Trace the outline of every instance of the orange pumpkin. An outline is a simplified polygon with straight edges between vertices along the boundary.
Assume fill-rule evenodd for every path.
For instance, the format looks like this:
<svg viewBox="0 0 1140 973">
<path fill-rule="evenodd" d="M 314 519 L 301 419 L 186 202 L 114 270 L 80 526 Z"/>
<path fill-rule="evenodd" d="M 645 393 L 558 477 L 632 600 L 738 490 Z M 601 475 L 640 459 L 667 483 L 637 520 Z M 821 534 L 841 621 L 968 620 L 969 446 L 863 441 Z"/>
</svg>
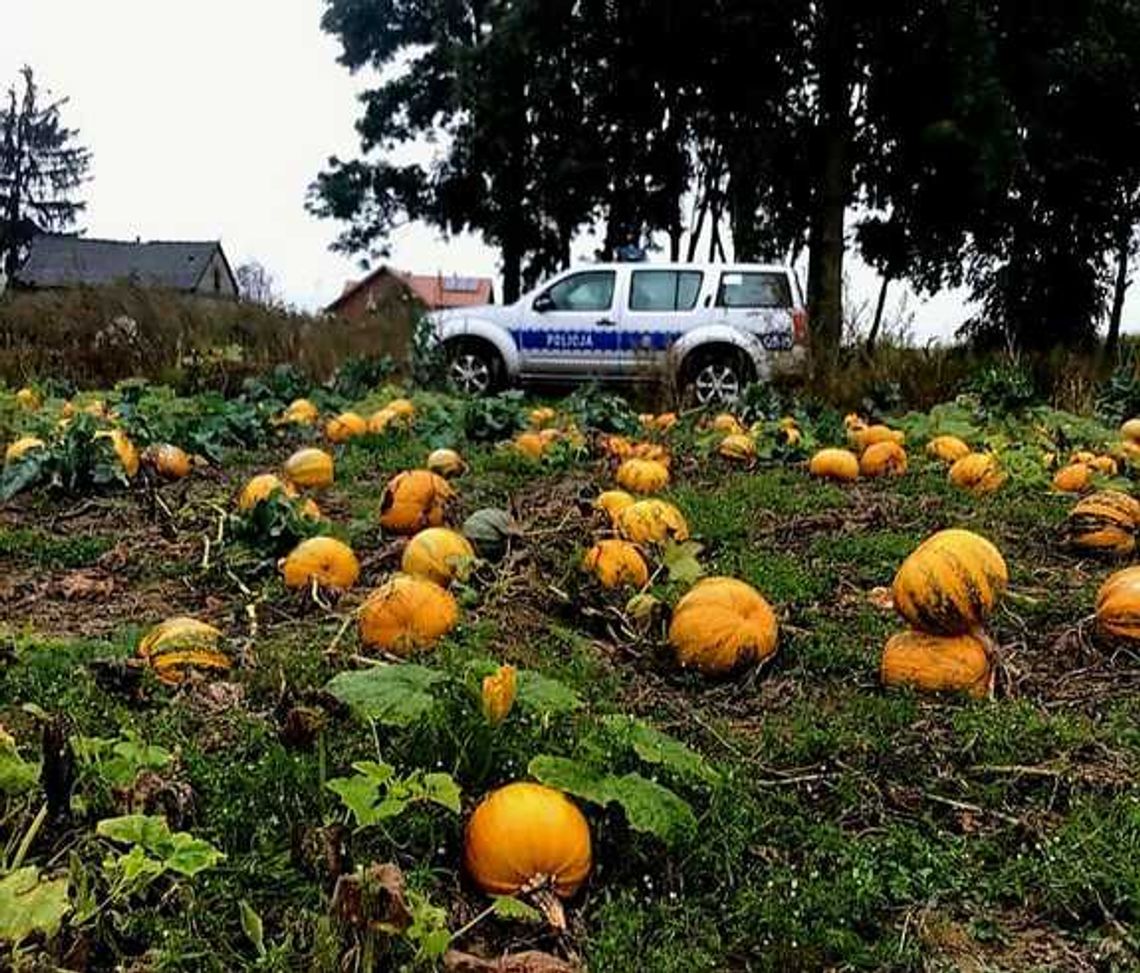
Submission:
<svg viewBox="0 0 1140 973">
<path fill-rule="evenodd" d="M 301 487 L 318 489 L 330 486 L 334 483 L 334 462 L 332 456 L 323 450 L 316 448 L 305 448 L 295 452 L 285 462 L 284 471 L 287 478 L 294 484 Z"/>
<path fill-rule="evenodd" d="M 150 629 L 138 646 L 138 656 L 150 667 L 161 682 L 170 685 L 181 683 L 192 670 L 200 669 L 217 671 L 229 669 L 232 664 L 228 655 L 219 646 L 223 634 L 212 625 L 190 617 L 178 616 L 166 620 Z"/>
<path fill-rule="evenodd" d="M 285 410 L 278 421 L 283 424 L 310 425 L 314 424 L 319 417 L 319 412 L 316 406 L 307 399 L 302 398 L 294 400 Z"/>
<path fill-rule="evenodd" d="M 595 576 L 603 587 L 610 589 L 628 585 L 637 588 L 645 586 L 649 579 L 649 571 L 644 559 L 637 547 L 628 541 L 613 539 L 606 539 L 598 542 L 586 553 L 581 567 Z"/>
<path fill-rule="evenodd" d="M 31 436 L 18 438 L 8 446 L 5 453 L 5 463 L 13 463 L 19 461 L 30 452 L 46 448 L 45 442 L 41 439 Z"/>
<path fill-rule="evenodd" d="M 970 447 L 958 437 L 947 435 L 943 435 L 930 440 L 926 448 L 927 455 L 944 463 L 952 464 L 971 453 Z"/>
<path fill-rule="evenodd" d="M 1080 492 L 1088 488 L 1091 484 L 1094 469 L 1083 463 L 1075 463 L 1064 467 L 1055 474 L 1053 480 L 1053 487 L 1057 492 L 1075 493 Z"/>
<path fill-rule="evenodd" d="M 367 430 L 370 434 L 379 435 L 385 432 L 389 426 L 399 422 L 400 416 L 394 411 L 387 407 L 385 407 L 373 413 L 367 421 Z"/>
<path fill-rule="evenodd" d="M 16 392 L 15 397 L 17 404 L 26 411 L 33 412 L 39 411 L 42 406 L 42 399 L 37 391 L 29 387 L 23 387 Z"/>
<path fill-rule="evenodd" d="M 992 670 L 985 643 L 973 635 L 939 636 L 913 631 L 894 635 L 887 643 L 881 658 L 880 673 L 883 684 L 889 686 L 908 686 L 925 691 L 963 691 L 975 697 L 985 697 L 991 688 Z"/>
<path fill-rule="evenodd" d="M 999 466 L 996 457 L 989 453 L 969 453 L 953 463 L 949 471 L 948 478 L 954 485 L 978 494 L 985 494 L 995 491 L 1004 483 L 1006 478 Z"/>
<path fill-rule="evenodd" d="M 484 892 L 494 895 L 510 895 L 544 885 L 561 898 L 571 898 L 585 881 L 592 867 L 591 839 L 588 824 L 578 807 L 560 792 L 536 783 L 516 782 L 498 789 L 483 799 L 467 823 L 464 840 L 464 863 L 466 871 Z"/>
<path fill-rule="evenodd" d="M 1001 554 L 993 544 L 981 536 L 966 530 L 951 529 L 941 531 L 928 538 L 904 561 L 893 582 L 892 595 L 896 609 L 912 627 L 929 634 L 948 635 L 964 634 L 982 626 L 1008 585 L 1008 572 Z"/>
<path fill-rule="evenodd" d="M 413 402 L 406 398 L 398 398 L 388 403 L 384 408 L 395 414 L 400 419 L 406 421 L 411 421 L 414 417 L 416 413 L 416 408 Z"/>
<path fill-rule="evenodd" d="M 192 465 L 190 457 L 179 447 L 169 444 L 149 446 L 142 457 L 160 476 L 169 479 L 180 479 L 186 477 L 191 471 Z"/>
<path fill-rule="evenodd" d="M 755 459 L 757 452 L 755 443 L 747 434 L 732 434 L 725 437 L 718 446 L 718 453 L 727 458 L 744 462 L 749 462 Z"/>
<path fill-rule="evenodd" d="M 364 434 L 369 431 L 367 421 L 357 413 L 349 411 L 341 414 L 331 419 L 326 423 L 325 430 L 326 437 L 332 442 L 338 444 L 346 442 L 350 439 Z"/>
<path fill-rule="evenodd" d="M 400 473 L 389 481 L 382 498 L 380 523 L 385 529 L 398 533 L 414 533 L 426 527 L 443 525 L 448 505 L 457 497 L 454 491 L 444 478 L 425 470 L 414 470 Z"/>
<path fill-rule="evenodd" d="M 360 565 L 352 549 L 342 542 L 331 537 L 313 537 L 300 542 L 280 564 L 285 585 L 290 588 L 307 587 L 315 581 L 320 588 L 335 591 L 343 591 L 352 587 L 359 577 Z"/>
<path fill-rule="evenodd" d="M 727 435 L 739 435 L 744 433 L 744 428 L 736 416 L 729 413 L 721 413 L 714 417 L 711 423 L 711 428 L 715 431 Z"/>
<path fill-rule="evenodd" d="M 137 474 L 140 463 L 140 456 L 138 450 L 124 432 L 118 428 L 94 434 L 96 439 L 109 439 L 118 460 L 128 478 L 132 478 Z"/>
<path fill-rule="evenodd" d="M 381 650 L 403 657 L 431 647 L 458 623 L 459 606 L 448 590 L 425 578 L 398 573 L 374 591 L 359 612 L 359 627 L 361 642 L 367 648 Z"/>
<path fill-rule="evenodd" d="M 463 535 L 447 528 L 433 527 L 419 532 L 409 542 L 403 553 L 401 567 L 405 574 L 427 578 L 445 587 L 453 581 L 466 579 L 476 558 L 474 548 Z"/>
<path fill-rule="evenodd" d="M 1069 513 L 1065 527 L 1067 541 L 1074 547 L 1094 553 L 1106 553 L 1118 555 L 1129 555 L 1136 547 L 1136 531 L 1140 523 L 1140 501 L 1119 491 L 1103 490 L 1092 494 L 1080 500 Z"/>
<path fill-rule="evenodd" d="M 850 436 L 860 450 L 865 450 L 874 445 L 885 443 L 892 443 L 901 447 L 905 442 L 905 435 L 902 431 L 894 430 L 881 424 L 864 427 L 851 427 Z"/>
<path fill-rule="evenodd" d="M 618 532 L 626 539 L 638 544 L 663 544 L 667 540 L 685 541 L 689 536 L 689 528 L 683 516 L 677 508 L 668 502 L 657 499 L 647 499 L 631 504 L 620 511 L 617 521 Z"/>
<path fill-rule="evenodd" d="M 443 448 L 432 451 L 427 458 L 426 468 L 430 471 L 444 477 L 453 477 L 460 476 L 466 471 L 467 467 L 459 453 L 452 449 Z"/>
<path fill-rule="evenodd" d="M 636 498 L 627 492 L 619 490 L 608 490 L 600 494 L 595 500 L 593 505 L 595 509 L 604 511 L 608 517 L 612 525 L 616 527 L 620 512 L 636 502 Z"/>
<path fill-rule="evenodd" d="M 1124 440 L 1135 442 L 1140 442 L 1140 418 L 1133 418 L 1123 423 L 1119 432 Z"/>
<path fill-rule="evenodd" d="M 729 577 L 712 577 L 701 580 L 677 603 L 669 629 L 669 641 L 681 666 L 694 667 L 706 674 L 722 674 L 751 663 L 764 661 L 776 651 L 778 630 L 775 614 L 763 596 L 748 584 Z"/>
<path fill-rule="evenodd" d="M 866 447 L 860 459 L 860 474 L 866 477 L 899 476 L 905 474 L 907 467 L 907 454 L 901 445 L 893 440 L 876 442 Z"/>
<path fill-rule="evenodd" d="M 517 435 L 514 440 L 514 446 L 517 451 L 531 460 L 539 460 L 545 452 L 548 444 L 548 440 L 544 440 L 538 432 L 524 432 Z"/>
<path fill-rule="evenodd" d="M 291 498 L 296 496 L 296 490 L 291 484 L 284 482 L 274 474 L 258 474 L 249 480 L 239 495 L 238 506 L 241 511 L 249 511 L 259 503 L 267 500 L 273 495 L 278 493 L 285 498 Z"/>
<path fill-rule="evenodd" d="M 809 466 L 809 472 L 814 476 L 844 482 L 852 482 L 858 479 L 860 471 L 859 459 L 849 450 L 833 448 L 827 448 L 818 451 L 811 459 Z"/>
<path fill-rule="evenodd" d="M 529 424 L 536 429 L 542 429 L 554 422 L 557 416 L 556 410 L 550 407 L 538 407 L 531 410 L 528 417 Z"/>
<path fill-rule="evenodd" d="M 655 460 L 631 458 L 623 462 L 617 471 L 616 478 L 619 485 L 630 492 L 640 494 L 651 494 L 659 491 L 669 484 L 669 472 L 666 466 Z"/>
<path fill-rule="evenodd" d="M 1095 610 L 1098 628 L 1104 635 L 1133 642 L 1140 640 L 1140 566 L 1134 566 L 1114 573 L 1104 582 L 1097 594 Z"/>
</svg>

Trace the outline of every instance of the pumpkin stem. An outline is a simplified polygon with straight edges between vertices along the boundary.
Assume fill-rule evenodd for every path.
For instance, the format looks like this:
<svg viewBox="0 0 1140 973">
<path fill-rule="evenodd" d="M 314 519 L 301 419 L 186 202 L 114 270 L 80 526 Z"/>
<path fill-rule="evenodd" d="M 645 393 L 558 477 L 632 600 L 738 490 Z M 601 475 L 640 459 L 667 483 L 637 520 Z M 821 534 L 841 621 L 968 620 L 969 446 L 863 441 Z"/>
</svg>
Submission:
<svg viewBox="0 0 1140 973">
<path fill-rule="evenodd" d="M 535 904 L 546 917 L 551 928 L 559 933 L 566 932 L 567 924 L 564 908 L 560 900 L 547 886 L 529 893 Z"/>
</svg>

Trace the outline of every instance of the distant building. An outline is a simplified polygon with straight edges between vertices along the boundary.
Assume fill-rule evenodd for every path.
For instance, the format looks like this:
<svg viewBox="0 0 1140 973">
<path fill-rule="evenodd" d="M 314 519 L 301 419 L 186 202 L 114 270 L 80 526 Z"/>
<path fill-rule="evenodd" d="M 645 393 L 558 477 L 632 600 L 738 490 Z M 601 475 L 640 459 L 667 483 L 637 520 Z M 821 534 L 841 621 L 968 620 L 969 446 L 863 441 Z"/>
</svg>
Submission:
<svg viewBox="0 0 1140 973">
<path fill-rule="evenodd" d="M 166 289 L 190 295 L 236 300 L 238 293 L 236 279 L 219 242 L 116 241 L 92 239 L 72 235 L 40 234 L 33 239 L 28 257 L 13 279 L 12 286 L 33 289 L 56 289 L 86 286 L 104 286 L 123 283 L 145 288 Z"/>
<path fill-rule="evenodd" d="M 350 320 L 356 320 L 392 307 L 393 303 L 401 299 L 413 298 L 431 310 L 438 310 L 494 303 L 493 281 L 489 278 L 419 275 L 402 272 L 382 266 L 361 280 L 347 282 L 341 295 L 326 308 L 326 312 Z"/>
</svg>

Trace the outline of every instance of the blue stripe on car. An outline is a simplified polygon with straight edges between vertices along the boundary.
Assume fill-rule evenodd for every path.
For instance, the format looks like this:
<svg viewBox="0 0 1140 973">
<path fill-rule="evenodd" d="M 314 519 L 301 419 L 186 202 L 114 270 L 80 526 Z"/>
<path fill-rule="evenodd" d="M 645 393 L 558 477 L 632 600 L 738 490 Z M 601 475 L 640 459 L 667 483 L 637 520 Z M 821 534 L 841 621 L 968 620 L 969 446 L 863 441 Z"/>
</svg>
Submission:
<svg viewBox="0 0 1140 973">
<path fill-rule="evenodd" d="M 545 351 L 567 351 L 571 352 L 648 350 L 664 351 L 684 332 L 594 330 L 514 329 L 509 332 L 517 347 L 522 350 Z"/>
</svg>

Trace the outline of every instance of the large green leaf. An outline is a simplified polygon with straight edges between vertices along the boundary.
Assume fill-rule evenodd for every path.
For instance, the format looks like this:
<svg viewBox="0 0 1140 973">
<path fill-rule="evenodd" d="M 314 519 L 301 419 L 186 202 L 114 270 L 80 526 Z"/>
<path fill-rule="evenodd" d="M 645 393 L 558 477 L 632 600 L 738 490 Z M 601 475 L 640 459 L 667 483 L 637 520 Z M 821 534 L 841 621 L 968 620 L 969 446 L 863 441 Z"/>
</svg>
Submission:
<svg viewBox="0 0 1140 973">
<path fill-rule="evenodd" d="M 169 844 L 161 850 L 161 858 L 169 869 L 187 877 L 192 877 L 202 871 L 212 867 L 225 858 L 225 854 L 207 842 L 184 832 L 178 832 L 171 835 Z"/>
<path fill-rule="evenodd" d="M 528 670 L 524 670 L 518 673 L 516 702 L 521 707 L 545 715 L 573 711 L 582 705 L 581 699 L 574 691 L 561 682 Z"/>
<path fill-rule="evenodd" d="M 41 880 L 37 866 L 26 866 L 0 879 L 0 941 L 17 945 L 25 939 L 36 934 L 51 936 L 57 932 L 64 917 L 70 911 L 69 886 L 67 877 L 46 881 Z"/>
<path fill-rule="evenodd" d="M 541 755 L 530 760 L 528 772 L 544 784 L 601 806 L 616 803 L 621 806 L 631 827 L 635 830 L 652 834 L 667 843 L 672 844 L 690 836 L 695 829 L 696 820 L 691 808 L 684 800 L 667 788 L 636 773 L 630 773 L 620 777 L 603 773 L 569 758 Z"/>
<path fill-rule="evenodd" d="M 119 817 L 104 819 L 98 822 L 96 828 L 97 835 L 124 844 L 139 845 L 148 850 L 154 850 L 170 838 L 169 826 L 162 816 L 128 815 Z"/>
<path fill-rule="evenodd" d="M 719 780 L 719 775 L 702 756 L 674 738 L 635 718 L 624 715 L 612 715 L 603 718 L 603 725 L 617 738 L 632 748 L 639 758 L 647 763 L 659 765 L 685 778 L 712 784 Z"/>
<path fill-rule="evenodd" d="M 342 673 L 331 680 L 325 688 L 328 692 L 348 706 L 358 718 L 375 721 L 382 724 L 402 727 L 414 723 L 432 710 L 436 702 L 431 689 L 447 678 L 443 673 L 414 664 L 407 663 L 379 666 L 365 670 Z"/>
</svg>

